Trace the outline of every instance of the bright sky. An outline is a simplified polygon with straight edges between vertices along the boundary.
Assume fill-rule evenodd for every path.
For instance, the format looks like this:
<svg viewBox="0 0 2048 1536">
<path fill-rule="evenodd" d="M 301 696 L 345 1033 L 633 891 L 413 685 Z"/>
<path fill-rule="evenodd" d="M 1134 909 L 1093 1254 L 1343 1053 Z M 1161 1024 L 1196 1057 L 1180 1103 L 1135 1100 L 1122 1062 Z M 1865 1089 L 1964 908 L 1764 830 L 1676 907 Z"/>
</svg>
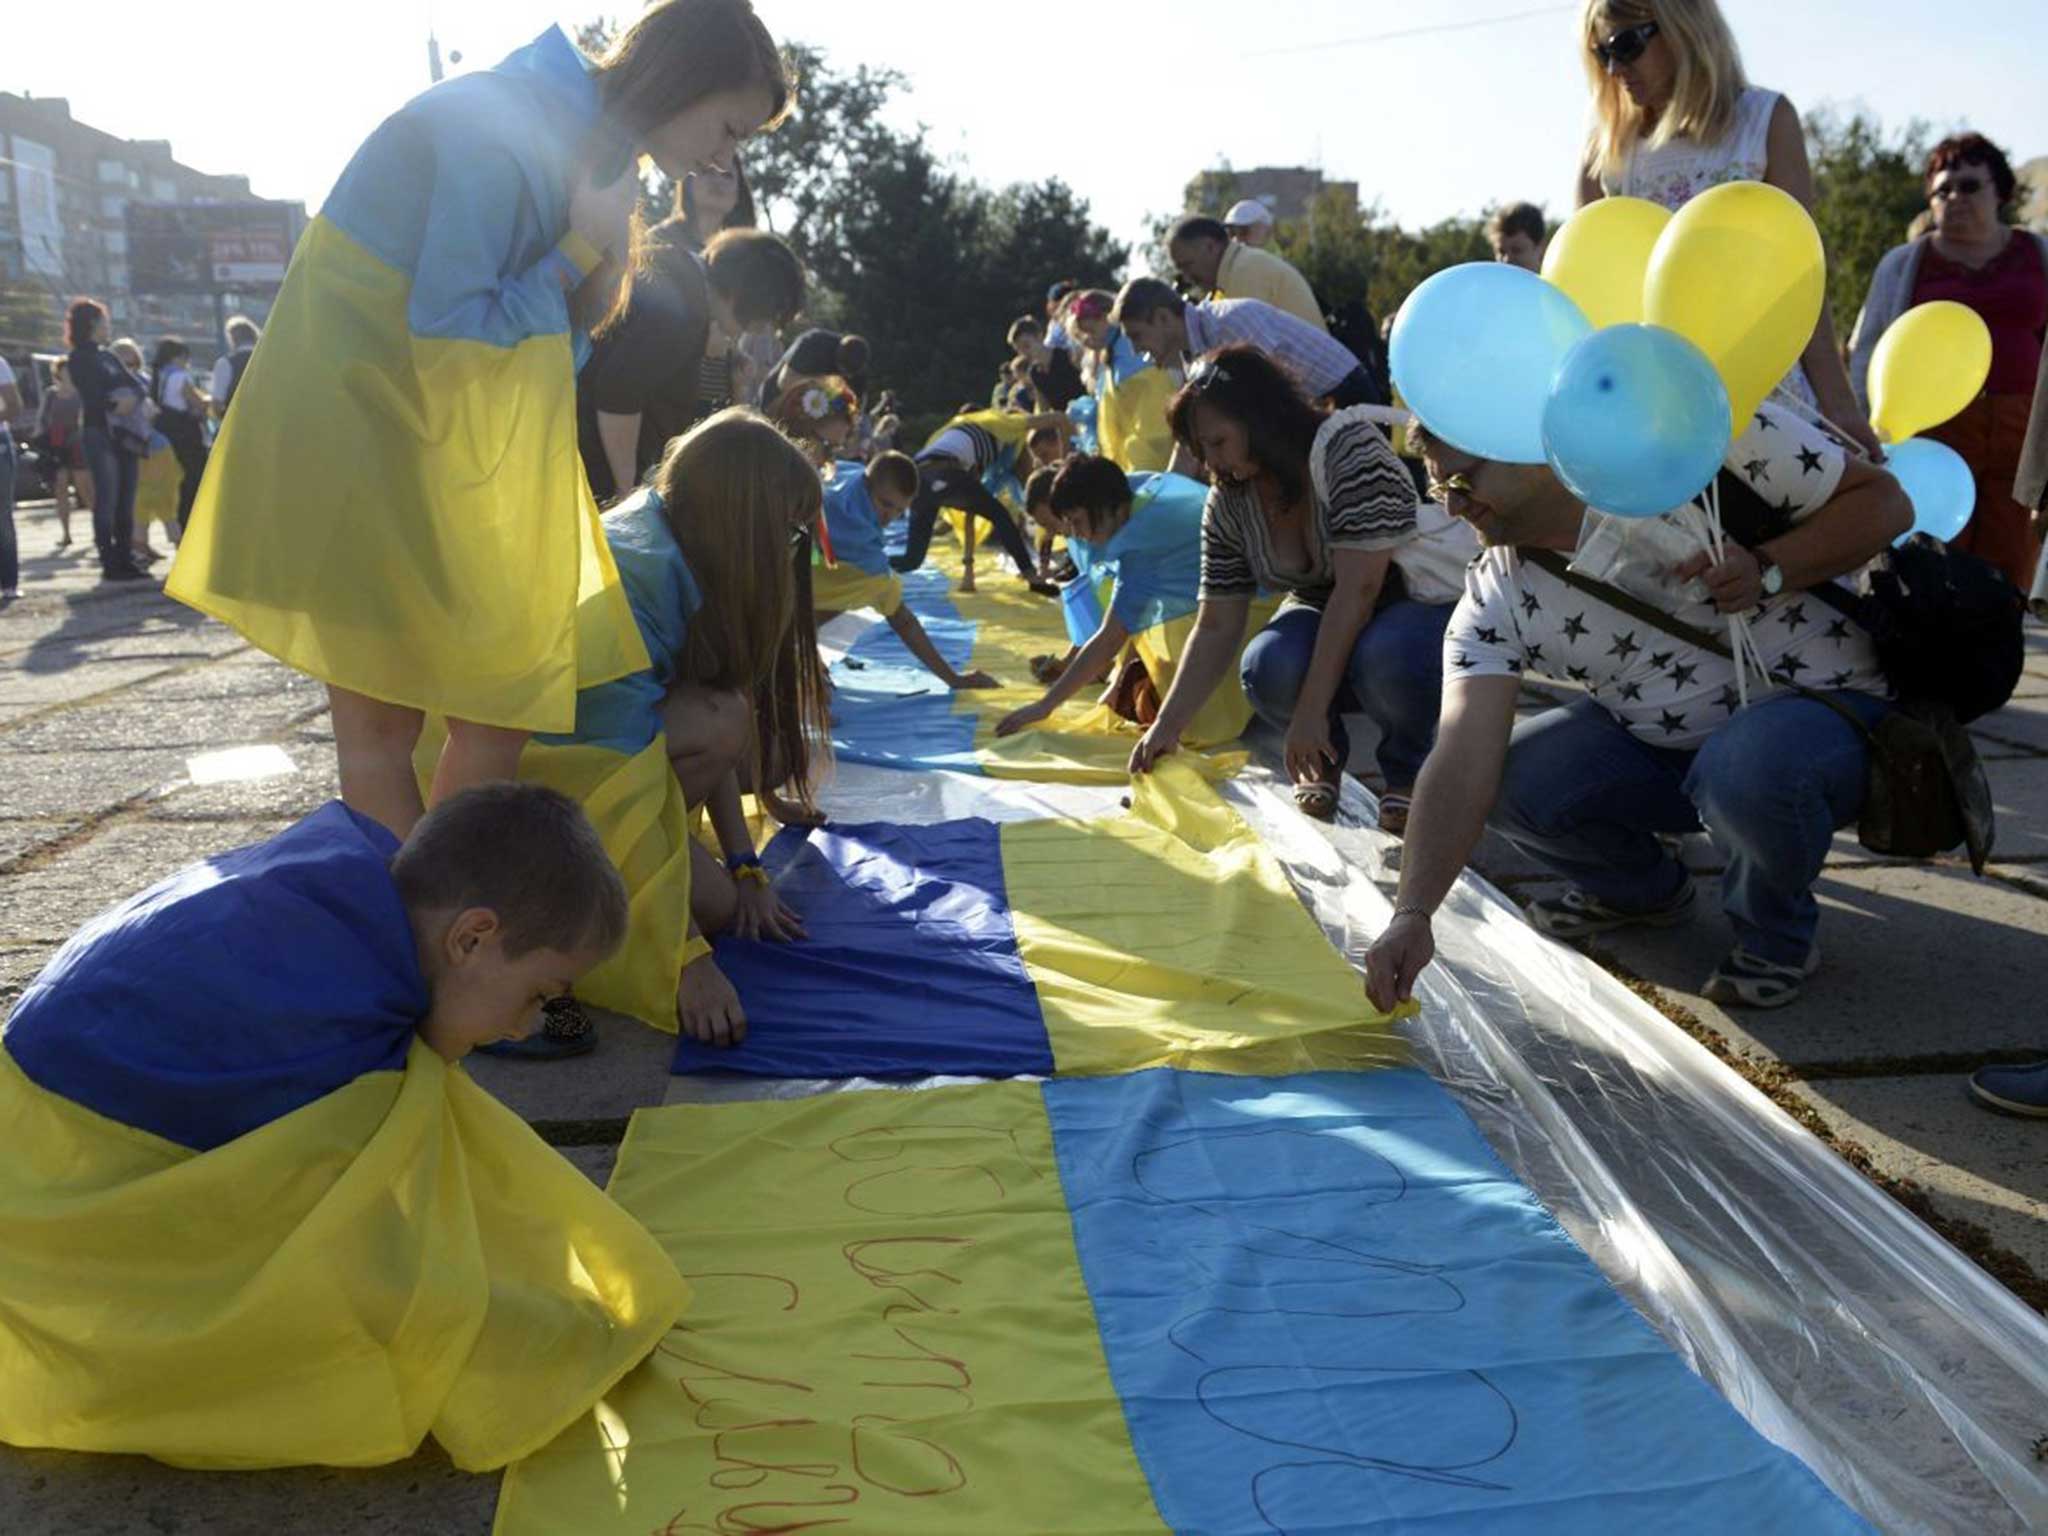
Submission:
<svg viewBox="0 0 2048 1536">
<path fill-rule="evenodd" d="M 1421 223 L 1522 196 L 1567 210 L 1587 98 L 1574 50 L 1576 5 L 1520 0 L 1110 0 L 1002 14 L 1000 36 L 1015 48 L 989 46 L 997 14 L 920 0 L 755 0 L 776 35 L 822 45 L 839 65 L 886 64 L 910 77 L 899 117 L 928 125 L 937 148 L 993 183 L 1061 174 L 1120 237 L 1136 240 L 1149 214 L 1177 210 L 1184 181 L 1223 157 L 1238 165 L 1319 164 L 1333 178 L 1355 179 L 1404 223 Z M 247 171 L 260 195 L 304 199 L 314 212 L 354 148 L 380 118 L 425 85 L 428 24 L 469 68 L 490 63 L 556 20 L 571 24 L 589 14 L 542 0 L 345 0 L 336 6 L 273 0 L 207 0 L 197 7 L 154 0 L 87 0 L 67 23 L 10 28 L 0 63 L 0 89 L 67 96 L 80 119 L 125 136 L 170 138 L 180 159 L 205 171 Z M 1919 116 L 1942 128 L 1967 122 L 2007 146 L 2017 161 L 2048 153 L 2048 98 L 2039 73 L 2048 52 L 2048 2 L 1977 0 L 1960 7 L 1919 0 L 1723 0 L 1753 79 L 1786 92 L 1799 107 L 1867 105 L 1891 125 Z M 634 0 L 593 0 L 590 11 L 628 12 Z"/>
</svg>

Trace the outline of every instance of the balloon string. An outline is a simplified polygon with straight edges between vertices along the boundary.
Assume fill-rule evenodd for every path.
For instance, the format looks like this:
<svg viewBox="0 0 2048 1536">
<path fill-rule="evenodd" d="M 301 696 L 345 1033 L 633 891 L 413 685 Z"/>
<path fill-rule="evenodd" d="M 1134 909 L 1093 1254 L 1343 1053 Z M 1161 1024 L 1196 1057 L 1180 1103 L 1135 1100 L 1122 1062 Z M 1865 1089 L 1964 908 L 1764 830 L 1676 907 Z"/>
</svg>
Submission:
<svg viewBox="0 0 2048 1536">
<path fill-rule="evenodd" d="M 1726 618 L 1739 707 L 1747 709 L 1749 702 L 1749 666 L 1754 664 L 1760 676 L 1767 676 L 1758 647 L 1745 616 L 1731 613 Z M 1692 505 L 1700 515 L 1701 532 L 1710 554 L 1717 564 L 1726 561 L 1726 532 L 1721 510 L 1719 476 L 1705 488 L 1700 501 Z"/>
</svg>

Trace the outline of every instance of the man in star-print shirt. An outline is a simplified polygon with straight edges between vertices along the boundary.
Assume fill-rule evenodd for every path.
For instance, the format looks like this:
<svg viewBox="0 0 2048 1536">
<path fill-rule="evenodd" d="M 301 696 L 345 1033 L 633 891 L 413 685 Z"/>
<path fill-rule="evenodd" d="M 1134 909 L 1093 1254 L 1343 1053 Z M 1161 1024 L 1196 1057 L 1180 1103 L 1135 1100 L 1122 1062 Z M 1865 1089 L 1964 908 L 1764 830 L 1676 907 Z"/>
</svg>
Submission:
<svg viewBox="0 0 2048 1536">
<path fill-rule="evenodd" d="M 1894 481 L 1791 414 L 1766 404 L 1730 446 L 1723 469 L 1723 515 L 1740 502 L 1768 534 L 1717 563 L 1676 517 L 1623 526 L 1586 510 L 1547 468 L 1477 460 L 1419 430 L 1433 485 L 1452 512 L 1471 521 L 1485 546 L 1446 633 L 1442 718 L 1410 812 L 1397 915 L 1370 955 L 1369 988 L 1382 1008 L 1406 997 L 1433 951 L 1428 922 L 1489 822 L 1520 849 L 1570 882 L 1564 894 L 1531 905 L 1531 923 L 1557 938 L 1580 939 L 1633 924 L 1675 925 L 1692 918 L 1693 880 L 1658 837 L 1708 830 L 1728 862 L 1721 897 L 1737 943 L 1706 984 L 1706 996 L 1724 1004 L 1771 1008 L 1792 1001 L 1818 965 L 1816 880 L 1834 832 L 1860 811 L 1867 766 L 1865 737 L 1828 705 L 1780 686 L 1786 680 L 1829 694 L 1869 726 L 1891 707 L 1869 637 L 1811 590 L 1862 568 L 1911 524 L 1911 507 Z M 1720 639 L 1730 614 L 1743 614 L 1778 683 L 1750 676 L 1750 705 L 1742 709 L 1732 662 L 1578 590 L 1527 557 L 1541 549 L 1572 559 L 1573 567 Z M 1585 697 L 1517 726 L 1516 699 L 1524 674 L 1582 684 Z"/>
</svg>

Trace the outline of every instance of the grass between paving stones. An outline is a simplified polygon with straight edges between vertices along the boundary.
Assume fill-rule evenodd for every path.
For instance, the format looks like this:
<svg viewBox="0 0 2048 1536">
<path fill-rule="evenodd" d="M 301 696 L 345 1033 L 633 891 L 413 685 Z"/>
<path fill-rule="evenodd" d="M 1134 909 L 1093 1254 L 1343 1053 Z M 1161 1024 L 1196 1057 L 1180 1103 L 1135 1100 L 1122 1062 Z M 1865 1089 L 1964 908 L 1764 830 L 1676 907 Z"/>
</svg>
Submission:
<svg viewBox="0 0 2048 1536">
<path fill-rule="evenodd" d="M 1586 945 L 1586 954 L 1792 1117 L 1850 1165 L 2034 1309 L 2048 1314 L 2048 1283 L 2024 1258 L 2001 1245 L 1983 1225 L 1941 1212 L 1917 1182 L 1883 1173 L 1865 1146 L 1837 1133 L 1797 1089 L 1807 1074 L 1775 1061 L 1760 1061 L 1738 1051 L 1724 1036 L 1611 954 Z M 1971 1056 L 1970 1065 L 1983 1065 L 1985 1056 Z M 1894 1071 L 1867 1075 L 1899 1075 Z"/>
</svg>

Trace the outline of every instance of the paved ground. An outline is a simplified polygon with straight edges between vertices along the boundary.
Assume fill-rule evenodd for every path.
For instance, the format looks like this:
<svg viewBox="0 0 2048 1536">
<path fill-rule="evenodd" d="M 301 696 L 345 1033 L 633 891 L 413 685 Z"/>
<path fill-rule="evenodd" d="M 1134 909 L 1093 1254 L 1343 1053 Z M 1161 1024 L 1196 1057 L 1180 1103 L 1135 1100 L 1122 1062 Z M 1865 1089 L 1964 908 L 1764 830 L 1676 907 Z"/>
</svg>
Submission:
<svg viewBox="0 0 2048 1536">
<path fill-rule="evenodd" d="M 1884 1177 L 1916 1183 L 1937 1219 L 1987 1228 L 1997 1272 L 2024 1287 L 2048 1276 L 2048 1126 L 2002 1120 L 1973 1109 L 1961 1090 L 1965 1062 L 2048 1050 L 2048 1013 L 2040 991 L 2048 921 L 2048 637 L 2035 632 L 2020 698 L 1977 730 L 1998 797 L 2001 855 L 1990 880 L 1973 880 L 1965 867 L 1882 862 L 1842 839 L 1822 887 L 1827 968 L 1802 1002 L 1766 1018 L 1731 1019 L 1695 993 L 1728 937 L 1716 919 L 1648 938 L 1615 937 L 1603 958 L 1628 970 L 1657 1005 L 1723 1045 Z M 321 690 L 248 649 L 233 634 L 142 587 L 100 589 L 81 545 L 60 556 L 46 509 L 20 512 L 27 596 L 0 617 L 0 1015 L 73 927 L 104 905 L 197 858 L 262 837 L 336 793 L 332 749 Z M 486 1532 L 497 1479 L 463 1476 L 432 1449 L 397 1467 L 350 1473 L 316 1470 L 223 1477 L 174 1471 L 144 1460 L 0 1451 L 0 1529 L 13 1536 L 49 1533 Z M 622 1026 L 595 1057 L 546 1069 L 480 1060 L 475 1073 L 602 1182 L 627 1114 L 670 1093 L 666 1037 Z M 1518 897 L 1544 889 L 1541 875 L 1492 846 L 1480 866 Z M 1712 861 L 1702 856 L 1703 892 L 1712 911 Z"/>
</svg>

